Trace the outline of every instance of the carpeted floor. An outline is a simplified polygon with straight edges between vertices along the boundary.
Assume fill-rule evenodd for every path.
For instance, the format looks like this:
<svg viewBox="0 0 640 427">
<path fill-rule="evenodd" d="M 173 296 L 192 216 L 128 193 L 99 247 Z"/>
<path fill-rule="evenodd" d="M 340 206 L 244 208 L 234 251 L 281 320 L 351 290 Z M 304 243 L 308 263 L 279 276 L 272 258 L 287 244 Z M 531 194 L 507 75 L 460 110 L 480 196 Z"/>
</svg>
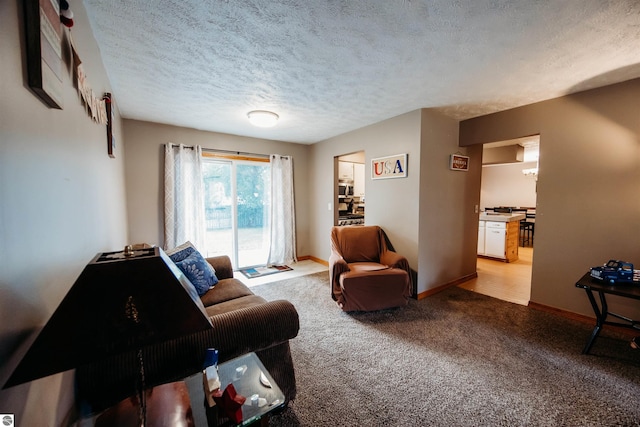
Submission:
<svg viewBox="0 0 640 427">
<path fill-rule="evenodd" d="M 255 287 L 253 291 L 269 300 L 288 299 L 296 306 L 300 317 L 300 333 L 290 344 L 296 369 L 298 396 L 285 411 L 271 419 L 270 425 L 279 426 L 640 426 L 640 351 L 630 349 L 627 337 L 605 329 L 594 345 L 591 355 L 580 355 L 592 326 L 454 287 L 421 301 L 411 300 L 408 307 L 377 312 L 348 314 L 341 311 L 331 299 L 327 271 Z M 585 296 L 576 289 L 576 299 Z"/>
</svg>

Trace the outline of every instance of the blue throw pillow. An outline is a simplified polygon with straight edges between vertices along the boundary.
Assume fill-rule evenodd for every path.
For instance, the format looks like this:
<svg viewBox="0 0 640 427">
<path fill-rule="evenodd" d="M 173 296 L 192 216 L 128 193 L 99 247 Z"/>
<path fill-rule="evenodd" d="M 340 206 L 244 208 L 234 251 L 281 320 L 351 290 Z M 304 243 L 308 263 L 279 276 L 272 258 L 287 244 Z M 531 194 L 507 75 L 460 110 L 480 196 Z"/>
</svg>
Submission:
<svg viewBox="0 0 640 427">
<path fill-rule="evenodd" d="M 195 248 L 189 241 L 168 253 L 170 258 L 180 269 L 194 286 L 199 296 L 201 296 L 218 283 L 218 279 L 215 274 L 215 270 Z"/>
</svg>

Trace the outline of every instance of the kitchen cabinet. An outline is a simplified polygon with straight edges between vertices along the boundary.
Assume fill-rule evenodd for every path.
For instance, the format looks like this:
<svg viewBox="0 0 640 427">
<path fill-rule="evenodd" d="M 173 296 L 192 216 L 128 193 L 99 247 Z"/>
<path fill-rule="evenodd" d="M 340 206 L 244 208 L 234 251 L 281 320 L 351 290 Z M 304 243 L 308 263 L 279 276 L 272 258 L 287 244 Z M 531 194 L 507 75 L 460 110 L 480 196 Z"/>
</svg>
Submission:
<svg viewBox="0 0 640 427">
<path fill-rule="evenodd" d="M 478 255 L 501 259 L 510 262 L 518 259 L 519 220 L 514 220 L 510 221 L 480 221 L 478 235 Z"/>
<path fill-rule="evenodd" d="M 497 222 L 487 221 L 485 227 L 485 255 L 492 257 L 503 258 L 505 253 L 506 241 L 506 222 Z"/>
<path fill-rule="evenodd" d="M 338 161 L 338 168 L 339 180 L 346 181 L 354 181 L 354 163 L 348 162 Z"/>
</svg>

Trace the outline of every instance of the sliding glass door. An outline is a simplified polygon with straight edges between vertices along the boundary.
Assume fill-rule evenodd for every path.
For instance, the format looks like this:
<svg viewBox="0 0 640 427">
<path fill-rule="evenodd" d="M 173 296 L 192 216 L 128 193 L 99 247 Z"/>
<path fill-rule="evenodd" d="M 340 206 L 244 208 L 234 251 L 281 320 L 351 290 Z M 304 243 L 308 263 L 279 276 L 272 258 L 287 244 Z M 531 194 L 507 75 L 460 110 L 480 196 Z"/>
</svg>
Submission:
<svg viewBox="0 0 640 427">
<path fill-rule="evenodd" d="M 266 264 L 269 254 L 270 164 L 266 162 L 242 160 L 217 160 L 205 159 L 203 164 L 205 189 L 205 214 L 207 225 L 207 256 L 227 255 L 231 257 L 234 267 L 241 268 Z"/>
</svg>

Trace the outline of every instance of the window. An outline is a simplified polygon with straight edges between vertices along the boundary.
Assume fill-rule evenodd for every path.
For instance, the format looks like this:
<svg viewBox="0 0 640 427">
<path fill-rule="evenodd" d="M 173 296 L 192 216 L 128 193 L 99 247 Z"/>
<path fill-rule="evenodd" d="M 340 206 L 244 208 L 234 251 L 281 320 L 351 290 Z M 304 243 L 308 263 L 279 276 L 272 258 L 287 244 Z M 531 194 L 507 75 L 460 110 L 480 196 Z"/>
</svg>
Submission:
<svg viewBox="0 0 640 427">
<path fill-rule="evenodd" d="M 232 157 L 222 158 L 210 158 L 206 155 L 203 164 L 203 176 L 205 188 L 206 250 L 207 256 L 229 255 L 236 268 L 241 268 L 266 264 L 268 258 L 270 238 L 269 234 L 270 192 L 270 166 L 269 161 L 241 159 Z"/>
</svg>

